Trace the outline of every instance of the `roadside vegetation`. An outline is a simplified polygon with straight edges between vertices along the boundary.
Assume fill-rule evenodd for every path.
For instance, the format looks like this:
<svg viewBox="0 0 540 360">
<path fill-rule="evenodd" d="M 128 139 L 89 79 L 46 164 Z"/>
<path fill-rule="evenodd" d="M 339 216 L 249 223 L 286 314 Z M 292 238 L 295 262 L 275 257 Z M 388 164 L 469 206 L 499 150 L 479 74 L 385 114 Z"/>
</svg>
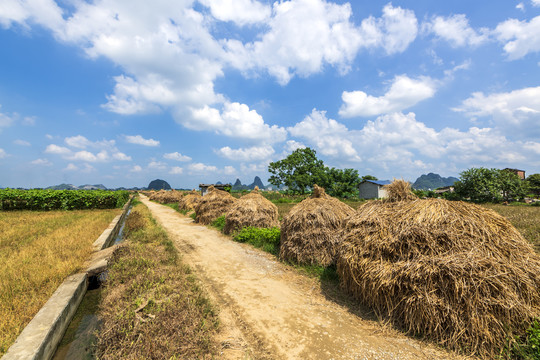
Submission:
<svg viewBox="0 0 540 360">
<path fill-rule="evenodd" d="M 11 189 L 0 189 L 0 210 L 6 211 L 17 210 L 70 210 L 93 209 L 105 209 L 120 208 L 129 200 L 129 192 L 125 191 L 85 190 L 27 190 Z"/>
<path fill-rule="evenodd" d="M 26 211 L 0 211 L 0 263 L 2 267 L 0 274 L 0 356 L 4 354 L 23 329 L 50 297 L 67 276 L 80 271 L 93 250 L 92 244 L 108 226 L 115 216 L 120 213 L 120 209 L 105 210 L 50 211 L 46 212 Z"/>
<path fill-rule="evenodd" d="M 200 359 L 217 357 L 217 346 L 214 339 L 218 326 L 218 319 L 216 311 L 200 287 L 190 268 L 182 263 L 175 248 L 165 232 L 152 218 L 146 206 L 140 204 L 135 206 L 126 221 L 124 236 L 125 242 L 113 255 L 99 313 L 103 321 L 98 337 L 96 348 L 96 357 L 102 359 Z"/>
</svg>

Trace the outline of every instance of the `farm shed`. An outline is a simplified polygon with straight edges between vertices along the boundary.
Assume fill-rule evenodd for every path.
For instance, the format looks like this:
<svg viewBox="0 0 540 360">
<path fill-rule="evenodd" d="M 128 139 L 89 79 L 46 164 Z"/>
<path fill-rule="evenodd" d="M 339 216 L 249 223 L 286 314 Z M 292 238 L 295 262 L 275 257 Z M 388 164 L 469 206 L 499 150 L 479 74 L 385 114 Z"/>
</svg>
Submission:
<svg viewBox="0 0 540 360">
<path fill-rule="evenodd" d="M 226 188 L 227 186 L 230 190 L 231 186 L 232 188 L 231 184 L 200 184 L 199 187 L 201 190 L 201 195 L 203 196 L 207 194 L 208 192 L 209 187 L 213 186 L 214 188 L 218 190 L 227 191 Z"/>
<path fill-rule="evenodd" d="M 382 198 L 387 196 L 386 192 L 383 188 L 383 186 L 388 185 L 392 182 L 388 180 L 366 180 L 359 184 L 359 198 L 368 199 L 378 198 Z"/>
</svg>

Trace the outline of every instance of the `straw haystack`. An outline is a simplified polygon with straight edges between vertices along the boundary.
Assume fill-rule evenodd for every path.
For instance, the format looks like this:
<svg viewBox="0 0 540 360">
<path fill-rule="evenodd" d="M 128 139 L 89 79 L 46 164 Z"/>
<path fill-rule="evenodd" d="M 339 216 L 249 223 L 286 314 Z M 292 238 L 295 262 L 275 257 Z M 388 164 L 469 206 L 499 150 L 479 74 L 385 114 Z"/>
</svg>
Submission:
<svg viewBox="0 0 540 360">
<path fill-rule="evenodd" d="M 179 210 L 191 211 L 195 210 L 196 207 L 201 198 L 202 198 L 199 192 L 195 190 L 192 190 L 191 192 L 182 197 L 179 201 Z"/>
<path fill-rule="evenodd" d="M 257 186 L 254 191 L 240 198 L 230 209 L 226 215 L 226 220 L 224 230 L 225 235 L 233 232 L 238 231 L 245 227 L 251 226 L 252 227 L 264 228 L 279 227 L 278 209 L 275 205 L 260 194 Z"/>
<path fill-rule="evenodd" d="M 149 199 L 163 204 L 168 203 L 176 203 L 182 198 L 183 194 L 182 192 L 173 190 L 168 191 L 164 190 L 159 190 L 158 192 L 154 191 L 149 195 Z"/>
<path fill-rule="evenodd" d="M 436 199 L 420 200 L 407 201 L 373 201 L 360 206 L 353 217 L 349 218 L 342 234 L 337 269 L 343 287 L 364 304 L 369 306 L 379 315 L 386 316 L 397 326 L 410 334 L 431 339 L 449 348 L 492 358 L 514 334 L 523 334 L 533 318 L 540 315 L 540 259 L 531 246 L 507 220 L 494 212 L 473 204 Z"/>
<path fill-rule="evenodd" d="M 339 232 L 345 218 L 355 213 L 354 209 L 340 201 L 326 194 L 324 189 L 315 185 L 312 196 L 304 200 L 292 208 L 282 221 L 281 233 L 280 258 L 303 264 L 309 264 L 327 266 L 334 263 L 336 259 L 336 245 L 340 241 Z"/>
<path fill-rule="evenodd" d="M 195 209 L 196 215 L 195 223 L 196 222 L 206 225 L 210 224 L 219 217 L 226 214 L 230 207 L 238 200 L 227 192 L 213 188 L 215 186 L 210 186 L 206 195 L 201 197 Z"/>
<path fill-rule="evenodd" d="M 387 197 L 383 200 L 392 202 L 397 201 L 414 200 L 418 198 L 412 191 L 410 183 L 402 179 L 395 179 L 389 184 L 382 187 L 386 191 Z"/>
</svg>

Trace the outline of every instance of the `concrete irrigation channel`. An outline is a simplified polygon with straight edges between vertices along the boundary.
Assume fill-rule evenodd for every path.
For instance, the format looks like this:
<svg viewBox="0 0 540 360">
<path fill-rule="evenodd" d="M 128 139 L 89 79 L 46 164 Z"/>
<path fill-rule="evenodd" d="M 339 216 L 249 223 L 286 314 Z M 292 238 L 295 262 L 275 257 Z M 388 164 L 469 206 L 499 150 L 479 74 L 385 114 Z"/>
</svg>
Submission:
<svg viewBox="0 0 540 360">
<path fill-rule="evenodd" d="M 10 360 L 51 359 L 54 355 L 58 345 L 85 295 L 89 285 L 95 277 L 107 270 L 107 262 L 115 248 L 114 244 L 121 236 L 121 232 L 126 217 L 130 209 L 132 198 L 123 207 L 122 213 L 115 218 L 108 227 L 93 244 L 94 252 L 88 263 L 87 271 L 69 276 L 63 282 L 20 334 L 15 342 L 3 356 L 1 360 Z"/>
</svg>

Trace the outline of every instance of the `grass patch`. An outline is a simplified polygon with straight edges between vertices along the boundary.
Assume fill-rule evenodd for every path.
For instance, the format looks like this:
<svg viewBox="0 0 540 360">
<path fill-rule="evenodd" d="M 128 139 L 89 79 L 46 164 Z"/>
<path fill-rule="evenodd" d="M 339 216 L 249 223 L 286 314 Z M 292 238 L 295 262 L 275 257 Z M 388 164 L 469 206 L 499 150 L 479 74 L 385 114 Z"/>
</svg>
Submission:
<svg viewBox="0 0 540 360">
<path fill-rule="evenodd" d="M 4 354 L 16 338 L 66 277 L 82 269 L 83 264 L 93 251 L 92 244 L 107 227 L 116 215 L 120 213 L 121 209 L 103 210 L 54 211 L 43 212 L 27 211 L 0 212 L 0 263 L 2 267 L 0 274 L 0 356 Z"/>
<path fill-rule="evenodd" d="M 96 357 L 107 359 L 185 359 L 217 357 L 217 346 L 213 338 L 218 326 L 218 319 L 215 310 L 199 286 L 189 267 L 182 264 L 172 243 L 168 238 L 166 232 L 151 218 L 149 210 L 143 205 L 137 205 L 126 221 L 126 242 L 113 256 L 100 310 L 103 324 L 98 337 Z"/>
<path fill-rule="evenodd" d="M 276 255 L 279 253 L 280 233 L 280 228 L 264 228 L 246 227 L 239 231 L 233 238 L 234 240 L 240 242 L 248 243 L 254 246 L 272 254 Z"/>
<path fill-rule="evenodd" d="M 225 215 L 223 215 L 219 217 L 210 224 L 213 227 L 217 229 L 222 233 L 225 226 L 226 218 L 225 220 Z"/>
</svg>

